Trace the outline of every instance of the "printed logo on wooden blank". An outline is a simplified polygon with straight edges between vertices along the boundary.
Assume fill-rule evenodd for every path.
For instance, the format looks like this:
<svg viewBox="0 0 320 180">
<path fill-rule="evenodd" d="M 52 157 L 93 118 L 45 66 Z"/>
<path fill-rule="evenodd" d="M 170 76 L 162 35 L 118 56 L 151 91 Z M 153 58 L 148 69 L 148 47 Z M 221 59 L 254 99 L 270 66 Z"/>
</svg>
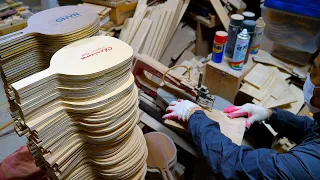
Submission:
<svg viewBox="0 0 320 180">
<path fill-rule="evenodd" d="M 105 52 L 111 51 L 112 49 L 112 47 L 102 47 L 104 48 L 99 48 L 95 50 L 91 51 L 93 52 L 86 53 L 82 55 L 80 56 L 82 56 L 81 59 L 84 60 L 91 57 L 99 54 Z"/>
<path fill-rule="evenodd" d="M 66 21 L 67 22 L 69 20 L 80 17 L 82 15 L 79 13 L 76 12 L 62 16 L 59 17 L 54 19 L 53 21 L 52 19 L 52 23 L 55 24 L 59 24 Z"/>
</svg>

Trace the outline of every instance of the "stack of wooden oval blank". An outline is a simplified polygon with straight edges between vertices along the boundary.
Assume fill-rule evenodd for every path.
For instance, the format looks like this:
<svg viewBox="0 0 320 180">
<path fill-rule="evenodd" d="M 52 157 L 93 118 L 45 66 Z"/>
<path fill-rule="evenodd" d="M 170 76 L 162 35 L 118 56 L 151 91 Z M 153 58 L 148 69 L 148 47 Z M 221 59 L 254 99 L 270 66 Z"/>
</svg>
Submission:
<svg viewBox="0 0 320 180">
<path fill-rule="evenodd" d="M 51 60 L 49 68 L 12 84 L 17 104 L 22 121 L 16 127 L 27 127 L 28 145 L 35 158 L 38 165 L 43 168 L 52 179 L 134 179 L 143 179 L 147 170 L 146 161 L 148 152 L 142 132 L 136 125 L 139 119 L 138 108 L 138 90 L 134 83 L 134 78 L 130 70 L 133 58 L 133 50 L 129 45 L 115 38 L 99 36 L 81 40 L 64 47 L 54 54 Z"/>
<path fill-rule="evenodd" d="M 52 55 L 58 50 L 64 46 L 81 39 L 93 36 L 99 31 L 99 23 L 100 21 L 97 13 L 83 6 L 63 6 L 39 12 L 32 16 L 28 20 L 28 26 L 23 30 L 0 37 L 1 72 L 5 86 L 9 87 L 9 85 L 37 72 L 41 71 L 48 68 Z"/>
</svg>

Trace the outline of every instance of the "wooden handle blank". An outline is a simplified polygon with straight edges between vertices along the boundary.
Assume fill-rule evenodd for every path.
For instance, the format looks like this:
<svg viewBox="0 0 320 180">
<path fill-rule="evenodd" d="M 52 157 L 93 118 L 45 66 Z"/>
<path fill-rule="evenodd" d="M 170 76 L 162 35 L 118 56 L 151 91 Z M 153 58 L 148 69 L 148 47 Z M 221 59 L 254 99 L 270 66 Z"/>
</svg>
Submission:
<svg viewBox="0 0 320 180">
<path fill-rule="evenodd" d="M 26 35 L 27 33 L 25 29 L 18 31 L 8 34 L 4 35 L 0 37 L 0 44 L 2 44 L 2 45 L 7 43 L 19 37 Z"/>
<path fill-rule="evenodd" d="M 39 83 L 39 81 L 44 81 L 50 77 L 50 76 L 54 75 L 54 72 L 50 71 L 50 68 L 49 68 L 47 69 L 46 69 L 37 73 L 27 77 L 19 81 L 12 84 L 13 89 L 15 92 L 15 94 L 21 90 L 25 89 L 23 88 L 28 88 L 30 86 L 34 86 L 35 83 Z"/>
</svg>

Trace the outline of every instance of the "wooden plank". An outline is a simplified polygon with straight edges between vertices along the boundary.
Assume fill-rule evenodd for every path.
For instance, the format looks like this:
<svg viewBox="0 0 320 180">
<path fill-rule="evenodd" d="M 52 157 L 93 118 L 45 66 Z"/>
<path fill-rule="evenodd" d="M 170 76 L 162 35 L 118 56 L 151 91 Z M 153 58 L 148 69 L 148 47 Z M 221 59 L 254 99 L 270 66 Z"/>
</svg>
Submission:
<svg viewBox="0 0 320 180">
<path fill-rule="evenodd" d="M 163 25 L 165 25 L 166 21 L 165 23 L 164 20 L 168 11 L 167 10 L 167 9 L 160 8 L 158 7 L 160 11 L 160 17 L 157 28 L 156 29 L 149 48 L 147 54 L 148 55 L 151 57 L 153 50 L 155 46 L 156 42 L 159 37 L 160 31 Z"/>
<path fill-rule="evenodd" d="M 264 96 L 265 93 L 262 91 L 251 85 L 247 83 L 244 83 L 240 89 L 238 90 L 258 100 L 261 100 Z"/>
<path fill-rule="evenodd" d="M 177 61 L 176 64 L 177 65 L 181 64 L 184 60 L 191 60 L 191 59 L 196 57 L 191 51 L 187 50 L 186 49 Z"/>
<path fill-rule="evenodd" d="M 181 75 L 182 75 L 187 72 L 187 69 L 186 68 L 178 67 L 179 68 L 175 68 L 174 71 Z M 192 67 L 192 63 L 188 61 L 184 60 L 186 61 L 184 61 L 180 64 L 178 65 L 186 66 L 187 68 L 191 68 Z"/>
<path fill-rule="evenodd" d="M 274 97 L 270 96 L 268 98 L 265 102 L 261 104 L 263 107 L 268 108 L 278 107 L 284 105 L 292 103 L 297 101 L 296 97 L 294 95 L 289 88 L 287 91 L 283 92 L 280 99 L 275 99 Z"/>
<path fill-rule="evenodd" d="M 304 95 L 302 90 L 293 84 L 291 84 L 290 87 L 290 89 L 294 96 L 296 97 L 297 101 L 292 103 L 291 102 L 289 106 L 279 107 L 293 113 L 294 114 L 298 114 L 304 103 Z"/>
<path fill-rule="evenodd" d="M 161 38 L 158 44 L 158 48 L 156 50 L 154 54 L 154 58 L 159 61 L 160 57 L 159 57 L 162 52 L 163 46 L 164 48 L 165 39 L 167 38 L 170 27 L 171 27 L 174 16 L 174 12 L 176 11 L 173 10 L 169 10 L 170 13 L 166 15 L 169 15 L 167 21 L 166 19 L 167 23 L 165 27 L 164 25 L 164 29 L 160 32 L 164 31 L 162 32 L 164 33 L 160 35 L 164 38 Z"/>
<path fill-rule="evenodd" d="M 283 96 L 284 94 L 285 96 L 284 92 L 287 92 L 289 88 L 289 84 L 284 80 L 283 81 L 279 81 L 279 83 L 272 88 L 274 88 L 272 93 L 271 94 L 272 97 L 278 100 L 279 98 L 280 100 Z M 290 95 L 292 95 L 291 93 Z"/>
<path fill-rule="evenodd" d="M 274 72 L 270 67 L 262 65 L 263 64 L 258 63 L 244 78 L 245 81 L 253 85 L 258 88 L 261 88 L 264 84 L 271 76 Z"/>
<path fill-rule="evenodd" d="M 144 43 L 146 37 L 148 33 L 152 23 L 152 21 L 146 18 L 144 18 L 139 28 L 130 45 L 133 49 L 135 52 L 139 53 L 143 43 Z"/>
<path fill-rule="evenodd" d="M 292 77 L 292 75 L 288 73 L 281 71 L 279 71 L 279 73 L 282 77 L 282 78 L 286 80 L 287 79 L 291 77 Z"/>
<path fill-rule="evenodd" d="M 210 1 L 219 17 L 226 31 L 228 31 L 228 27 L 230 22 L 230 18 L 229 18 L 220 1 L 221 0 L 210 0 Z"/>
<path fill-rule="evenodd" d="M 194 30 L 189 26 L 186 26 L 181 29 L 179 29 L 182 25 L 181 23 L 175 34 L 169 44 L 165 52 L 159 61 L 163 64 L 167 66 L 170 64 L 171 60 L 171 58 L 176 59 L 178 55 L 179 57 L 181 53 L 196 39 Z"/>
<path fill-rule="evenodd" d="M 172 15 L 172 11 L 169 9 L 164 9 L 165 11 L 166 12 L 162 14 L 164 15 L 163 24 L 160 26 L 159 31 L 159 32 L 155 41 L 154 44 L 153 48 L 151 52 L 150 56 L 157 60 L 159 59 L 156 59 L 156 54 L 159 49 L 160 45 L 160 44 L 163 38 L 165 38 L 165 36 L 164 36 L 166 32 L 165 33 L 166 28 L 169 24 L 170 23 L 169 21 Z"/>
<path fill-rule="evenodd" d="M 123 26 L 123 27 L 120 34 L 119 39 L 123 41 L 128 43 L 128 39 L 130 31 L 131 31 L 132 25 L 134 21 L 133 18 L 127 18 L 124 23 Z"/>
<path fill-rule="evenodd" d="M 168 30 L 166 34 L 167 34 L 164 40 L 163 45 L 161 48 L 160 52 L 159 57 L 161 57 L 169 43 L 172 38 L 173 35 L 176 29 L 179 24 L 181 19 L 179 19 L 180 17 L 181 10 L 183 7 L 183 0 L 171 0 L 169 1 L 165 1 L 167 2 L 163 4 L 164 6 L 165 7 L 171 9 L 173 13 L 172 14 L 172 18 L 170 21 L 170 26 L 168 26 Z M 190 2 L 186 1 L 187 4 Z M 186 8 L 185 6 L 184 8 Z"/>
<path fill-rule="evenodd" d="M 131 43 L 132 40 L 136 34 L 137 31 L 147 11 L 147 5 L 142 5 L 144 4 L 139 5 L 139 2 L 135 13 L 133 17 L 134 21 L 131 28 L 127 41 L 129 43 Z"/>
<path fill-rule="evenodd" d="M 180 24 L 177 28 L 172 38 L 172 39 L 168 45 L 165 51 L 159 61 L 166 66 L 170 66 L 169 65 L 171 62 L 172 55 L 174 54 L 176 43 L 177 45 L 180 36 L 183 24 L 184 23 L 180 23 Z"/>
<path fill-rule="evenodd" d="M 158 28 L 161 15 L 161 11 L 157 8 L 155 8 L 152 13 L 150 19 L 153 22 L 150 29 L 150 32 L 149 32 L 144 45 L 142 50 L 142 54 L 148 54 L 148 51 L 151 45 L 152 40 L 156 37 L 155 34 L 157 28 Z"/>
<path fill-rule="evenodd" d="M 246 119 L 244 118 L 239 118 L 231 119 L 226 116 L 223 112 L 217 110 L 213 110 L 210 112 L 205 110 L 205 113 L 210 119 L 215 121 L 219 123 L 220 127 L 220 131 L 229 138 L 236 144 L 241 145 L 245 129 L 245 123 Z M 165 124 L 166 124 L 182 131 L 187 131 L 186 126 L 188 125 L 177 122 L 170 120 L 165 120 Z"/>
</svg>

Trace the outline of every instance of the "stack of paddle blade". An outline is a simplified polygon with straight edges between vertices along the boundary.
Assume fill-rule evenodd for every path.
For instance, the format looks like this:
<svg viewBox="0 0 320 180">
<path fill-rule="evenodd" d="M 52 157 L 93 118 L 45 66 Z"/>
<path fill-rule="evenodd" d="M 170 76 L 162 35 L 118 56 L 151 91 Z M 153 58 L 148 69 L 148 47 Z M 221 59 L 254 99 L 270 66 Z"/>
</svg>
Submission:
<svg viewBox="0 0 320 180">
<path fill-rule="evenodd" d="M 138 99 L 138 90 L 134 83 L 134 78 L 130 70 L 133 58 L 133 50 L 129 45 L 116 38 L 104 36 L 97 36 L 78 41 L 62 48 L 53 55 L 49 68 L 21 80 L 12 84 L 18 109 L 22 120 L 15 124 L 16 131 L 27 129 L 28 145 L 37 163 L 48 175 L 52 179 L 144 179 L 147 169 L 146 161 L 148 154 L 146 143 L 141 130 L 135 125 L 139 122 Z"/>
<path fill-rule="evenodd" d="M 99 31 L 99 23 L 100 21 L 98 15 L 93 11 L 83 6 L 65 6 L 61 7 L 58 7 L 40 12 L 31 16 L 28 20 L 28 26 L 23 30 L 0 37 L 0 57 L 1 73 L 6 91 L 7 91 L 11 84 L 42 70 L 48 68 L 52 55 L 58 50 L 64 46 L 81 39 L 93 36 Z"/>
</svg>

